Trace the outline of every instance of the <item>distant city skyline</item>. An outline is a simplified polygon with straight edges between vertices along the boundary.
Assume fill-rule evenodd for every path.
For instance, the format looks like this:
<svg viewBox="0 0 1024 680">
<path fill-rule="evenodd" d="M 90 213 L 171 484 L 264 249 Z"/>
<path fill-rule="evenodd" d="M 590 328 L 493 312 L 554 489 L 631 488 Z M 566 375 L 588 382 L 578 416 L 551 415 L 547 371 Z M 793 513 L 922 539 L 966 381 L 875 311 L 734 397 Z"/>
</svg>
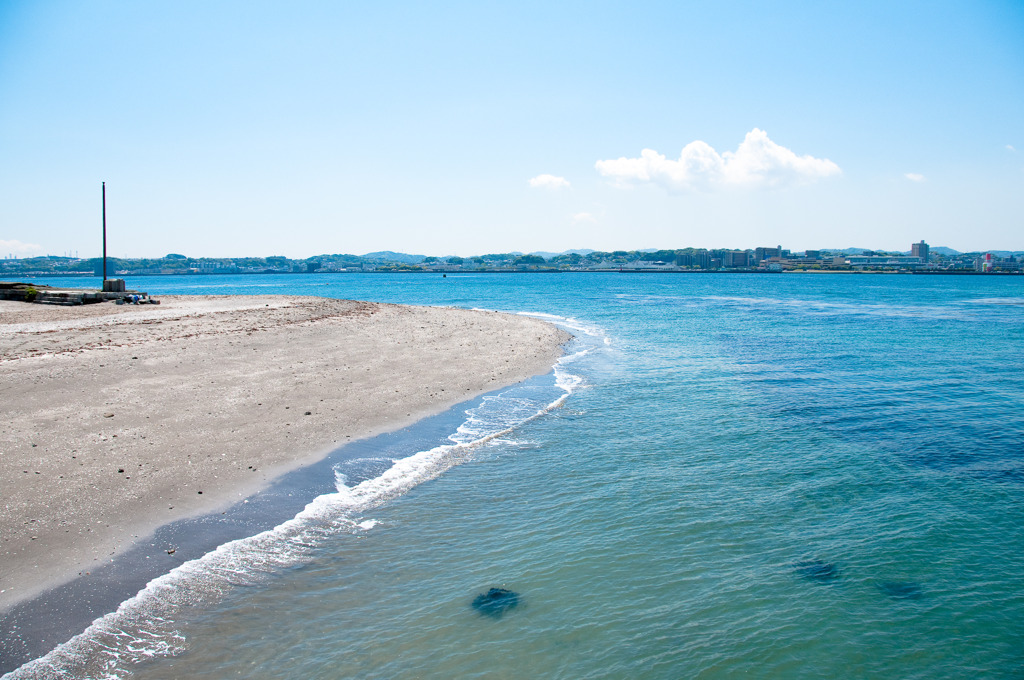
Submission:
<svg viewBox="0 0 1024 680">
<path fill-rule="evenodd" d="M 974 273 L 1019 274 L 1024 270 L 1024 251 L 961 252 L 944 247 L 933 248 L 923 240 L 911 244 L 910 251 L 891 251 L 854 248 L 793 251 L 780 245 L 737 249 L 692 248 L 600 251 L 592 249 L 575 249 L 558 253 L 539 251 L 476 254 L 472 256 L 415 254 L 386 251 L 359 254 L 323 253 L 302 258 L 290 258 L 278 255 L 262 257 L 193 257 L 176 252 L 157 258 L 94 257 L 48 256 L 0 259 L 0 281 L 28 277 L 105 275 L 111 271 L 118 276 L 297 273 L 380 272 L 437 272 L 578 271 L 754 271 L 775 272 L 818 270 L 841 271 L 894 271 L 908 273 Z"/>
<path fill-rule="evenodd" d="M 709 6 L 673 2 L 480 5 L 466 2 L 349 4 L 315 0 L 295 6 L 184 2 L 156 7 L 118 0 L 102 3 L 62 0 L 54 3 L 4 2 L 0 12 L 0 253 L 27 256 L 99 250 L 100 183 L 106 181 L 111 252 L 140 259 L 185 251 L 196 258 L 392 251 L 470 255 L 489 252 L 754 247 L 780 243 L 796 251 L 865 245 L 901 253 L 920 240 L 963 251 L 1024 249 L 1024 4 L 1003 0 L 841 4 L 729 2 Z"/>
<path fill-rule="evenodd" d="M 757 251 L 778 249 L 791 253 L 847 253 L 862 252 L 901 253 L 928 259 L 929 253 L 941 256 L 953 254 L 988 253 L 1003 253 L 1024 255 L 1024 249 L 1019 250 L 1004 248 L 973 249 L 961 250 L 927 243 L 922 240 L 905 249 L 870 248 L 859 246 L 792 249 L 779 244 L 775 246 L 740 246 L 735 248 L 686 246 L 671 248 L 619 248 L 606 250 L 582 247 L 558 251 L 536 250 L 526 251 L 519 249 L 489 253 L 472 253 L 464 255 L 451 252 L 410 252 L 389 250 L 360 253 L 334 253 L 334 255 L 351 255 L 359 257 L 370 258 L 386 255 L 394 255 L 401 259 L 414 258 L 428 258 L 443 259 L 455 257 L 464 257 L 468 258 L 491 254 L 541 255 L 545 257 L 551 257 L 573 253 L 618 252 L 648 252 L 695 249 L 708 250 L 736 250 Z M 282 257 L 281 253 L 263 253 L 255 255 L 216 255 L 166 253 L 162 255 L 141 256 L 110 252 L 109 258 L 137 260 L 173 258 L 200 259 L 230 259 Z M 41 253 L 34 255 L 19 255 L 13 252 L 0 252 L 0 259 L 8 260 L 29 259 L 48 257 L 82 260 L 94 259 L 103 256 L 100 251 L 81 254 L 76 251 L 67 250 L 56 253 Z M 303 260 L 332 254 L 325 251 L 284 257 L 295 260 Z"/>
</svg>

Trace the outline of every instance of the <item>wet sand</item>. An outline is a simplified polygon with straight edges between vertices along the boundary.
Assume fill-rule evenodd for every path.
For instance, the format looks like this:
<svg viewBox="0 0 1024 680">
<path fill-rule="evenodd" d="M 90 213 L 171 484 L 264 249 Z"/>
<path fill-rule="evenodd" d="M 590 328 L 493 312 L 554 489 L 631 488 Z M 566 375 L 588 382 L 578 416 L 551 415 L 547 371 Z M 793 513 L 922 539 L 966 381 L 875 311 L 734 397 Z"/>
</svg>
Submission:
<svg viewBox="0 0 1024 680">
<path fill-rule="evenodd" d="M 527 317 L 447 308 L 424 308 L 306 297 L 163 297 L 161 306 L 103 305 L 53 307 L 0 300 L 0 612 L 111 561 L 168 523 L 217 511 L 261 489 L 286 472 L 318 460 L 341 444 L 404 426 L 477 395 L 549 371 L 568 336 L 549 324 Z"/>
</svg>

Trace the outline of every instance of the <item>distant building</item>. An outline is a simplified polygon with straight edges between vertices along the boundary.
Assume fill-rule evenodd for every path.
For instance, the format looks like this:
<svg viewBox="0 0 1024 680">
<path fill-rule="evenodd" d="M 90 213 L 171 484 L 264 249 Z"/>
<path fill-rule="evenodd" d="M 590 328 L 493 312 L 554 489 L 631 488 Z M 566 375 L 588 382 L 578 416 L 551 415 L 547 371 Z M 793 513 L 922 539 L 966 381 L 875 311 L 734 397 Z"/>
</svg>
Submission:
<svg viewBox="0 0 1024 680">
<path fill-rule="evenodd" d="M 922 260 L 916 256 L 911 256 L 865 255 L 855 256 L 851 255 L 844 258 L 840 257 L 834 259 L 834 264 L 845 264 L 860 268 L 866 267 L 873 268 L 893 268 L 898 267 L 911 268 L 922 264 Z"/>
<path fill-rule="evenodd" d="M 929 254 L 930 250 L 929 245 L 925 243 L 923 239 L 920 243 L 912 243 L 911 256 L 920 258 L 922 263 L 927 263 L 929 260 Z"/>
<path fill-rule="evenodd" d="M 807 259 L 814 259 L 816 260 L 821 259 L 821 252 L 818 250 L 806 250 L 804 257 Z"/>
<path fill-rule="evenodd" d="M 237 273 L 239 270 L 232 260 L 203 260 L 199 261 L 194 261 L 190 264 L 190 268 L 198 273 L 210 274 L 213 273 L 219 274 L 232 273 Z"/>
<path fill-rule="evenodd" d="M 673 263 L 668 263 L 661 261 L 638 260 L 622 265 L 622 268 L 627 270 L 648 271 L 665 271 L 676 270 L 679 268 Z"/>
<path fill-rule="evenodd" d="M 784 255 L 780 245 L 774 248 L 768 247 L 759 247 L 754 250 L 753 261 L 756 264 L 772 258 L 780 258 Z"/>
<path fill-rule="evenodd" d="M 722 268 L 744 268 L 752 265 L 750 251 L 737 251 L 724 251 L 722 258 Z"/>
<path fill-rule="evenodd" d="M 688 249 L 687 251 L 679 253 L 675 259 L 675 264 L 680 267 L 684 268 L 711 269 L 711 254 L 705 249 Z"/>
<path fill-rule="evenodd" d="M 1024 264 L 1012 255 L 1006 258 L 998 257 L 989 252 L 974 260 L 974 266 L 975 270 L 980 272 L 991 273 L 999 272 L 1004 273 L 1015 273 L 1024 271 Z"/>
<path fill-rule="evenodd" d="M 712 269 L 712 255 L 705 249 L 697 249 L 679 254 L 676 259 L 676 264 L 681 267 L 703 269 Z"/>
</svg>

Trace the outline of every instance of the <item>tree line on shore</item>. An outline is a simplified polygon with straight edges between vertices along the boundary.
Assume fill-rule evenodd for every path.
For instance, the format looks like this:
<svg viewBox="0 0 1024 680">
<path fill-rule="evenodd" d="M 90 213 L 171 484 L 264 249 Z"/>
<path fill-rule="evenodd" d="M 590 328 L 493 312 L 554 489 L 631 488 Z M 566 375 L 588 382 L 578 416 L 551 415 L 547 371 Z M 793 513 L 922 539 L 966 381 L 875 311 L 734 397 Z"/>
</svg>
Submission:
<svg viewBox="0 0 1024 680">
<path fill-rule="evenodd" d="M 344 254 L 326 254 L 297 259 L 280 256 L 208 258 L 172 253 L 160 258 L 107 258 L 107 275 L 203 274 L 224 273 L 306 273 L 352 271 L 468 271 L 509 270 L 544 271 L 602 269 L 685 269 L 702 270 L 763 268 L 767 262 L 784 262 L 787 269 L 798 268 L 820 269 L 845 268 L 836 259 L 848 255 L 905 257 L 906 253 L 857 249 L 808 251 L 794 254 L 779 247 L 750 250 L 687 248 L 680 249 L 599 251 L 577 250 L 558 253 L 493 253 L 469 257 L 412 255 L 387 251 L 362 255 Z M 0 274 L 100 275 L 103 271 L 103 258 L 79 258 L 49 255 L 29 258 L 11 258 L 0 260 Z M 983 253 L 958 253 L 945 248 L 931 254 L 932 262 L 951 269 L 972 268 Z M 1016 253 L 998 253 L 1000 261 L 1017 261 Z"/>
</svg>

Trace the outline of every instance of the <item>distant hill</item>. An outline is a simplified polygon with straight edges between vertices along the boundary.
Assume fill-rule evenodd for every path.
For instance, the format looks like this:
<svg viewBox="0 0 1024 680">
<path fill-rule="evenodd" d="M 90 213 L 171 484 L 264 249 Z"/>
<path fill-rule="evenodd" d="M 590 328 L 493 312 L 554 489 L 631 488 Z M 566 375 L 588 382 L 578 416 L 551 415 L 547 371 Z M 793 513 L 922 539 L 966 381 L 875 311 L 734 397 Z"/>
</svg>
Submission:
<svg viewBox="0 0 1024 680">
<path fill-rule="evenodd" d="M 546 259 L 550 259 L 561 255 L 576 254 L 583 256 L 587 256 L 596 251 L 593 249 L 587 249 L 571 249 L 560 252 L 536 251 L 529 253 L 531 255 L 537 255 Z"/>
<path fill-rule="evenodd" d="M 841 249 L 835 248 L 822 248 L 818 250 L 845 255 L 860 255 L 870 250 L 865 248 L 851 248 L 853 247 Z"/>
<path fill-rule="evenodd" d="M 427 257 L 423 255 L 399 253 L 392 251 L 379 251 L 362 255 L 361 257 L 371 260 L 381 260 L 395 262 L 399 262 L 407 264 L 419 264 Z"/>
<path fill-rule="evenodd" d="M 940 254 L 948 257 L 962 254 L 961 252 L 951 248 L 945 247 L 930 247 L 930 252 Z"/>
</svg>

